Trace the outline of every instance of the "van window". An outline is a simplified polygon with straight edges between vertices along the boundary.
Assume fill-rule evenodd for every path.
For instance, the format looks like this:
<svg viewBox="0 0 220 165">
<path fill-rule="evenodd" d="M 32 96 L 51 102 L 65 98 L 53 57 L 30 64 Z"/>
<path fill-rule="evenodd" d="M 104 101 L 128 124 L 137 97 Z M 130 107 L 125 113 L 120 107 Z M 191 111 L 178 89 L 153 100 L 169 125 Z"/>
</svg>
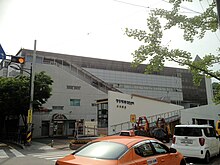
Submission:
<svg viewBox="0 0 220 165">
<path fill-rule="evenodd" d="M 193 136 L 197 137 L 202 136 L 202 132 L 201 128 L 189 127 L 175 127 L 174 134 L 174 135 L 179 136 Z"/>
<path fill-rule="evenodd" d="M 204 133 L 206 137 L 216 137 L 216 133 L 214 129 L 212 128 L 204 128 Z"/>
</svg>

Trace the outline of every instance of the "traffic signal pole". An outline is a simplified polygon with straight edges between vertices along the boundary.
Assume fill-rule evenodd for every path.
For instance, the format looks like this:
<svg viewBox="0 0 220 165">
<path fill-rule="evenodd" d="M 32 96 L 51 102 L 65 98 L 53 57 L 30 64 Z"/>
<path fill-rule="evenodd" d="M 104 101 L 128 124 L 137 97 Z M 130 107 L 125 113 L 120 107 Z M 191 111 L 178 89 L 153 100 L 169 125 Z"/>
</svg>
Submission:
<svg viewBox="0 0 220 165">
<path fill-rule="evenodd" d="M 32 61 L 31 70 L 31 76 L 30 91 L 30 103 L 28 112 L 27 121 L 28 127 L 26 140 L 28 145 L 31 145 L 32 137 L 32 124 L 33 108 L 34 92 L 34 85 L 35 73 L 36 57 L 36 39 L 34 42 L 34 48 Z"/>
</svg>

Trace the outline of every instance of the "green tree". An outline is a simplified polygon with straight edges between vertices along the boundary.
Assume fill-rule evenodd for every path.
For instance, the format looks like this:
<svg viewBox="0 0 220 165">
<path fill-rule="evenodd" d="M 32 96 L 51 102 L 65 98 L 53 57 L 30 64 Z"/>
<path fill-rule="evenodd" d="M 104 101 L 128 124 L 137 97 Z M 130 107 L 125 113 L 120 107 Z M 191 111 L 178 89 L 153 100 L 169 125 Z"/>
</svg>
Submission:
<svg viewBox="0 0 220 165">
<path fill-rule="evenodd" d="M 2 117 L 13 115 L 16 116 L 22 116 L 24 123 L 26 123 L 26 119 L 28 108 L 29 110 L 30 98 L 30 78 L 26 76 L 20 76 L 16 78 L 8 78 L 0 77 L 0 112 Z M 34 86 L 34 99 L 33 104 L 34 110 L 38 109 L 50 98 L 52 89 L 51 86 L 53 82 L 53 81 L 49 76 L 44 73 L 46 72 L 39 72 L 41 73 L 36 73 L 35 77 Z"/>
<path fill-rule="evenodd" d="M 216 82 L 215 81 L 212 85 L 213 89 L 213 92 L 214 98 L 216 102 L 216 103 L 220 104 L 220 97 L 219 93 L 220 89 L 220 84 Z"/>
<path fill-rule="evenodd" d="M 173 5 L 171 10 L 159 9 L 152 10 L 149 14 L 149 16 L 147 19 L 147 30 L 131 29 L 126 28 L 125 32 L 128 37 L 132 37 L 144 43 L 136 50 L 132 53 L 133 57 L 132 65 L 136 67 L 147 60 L 146 73 L 160 71 L 164 66 L 165 61 L 170 61 L 175 62 L 182 66 L 187 66 L 191 71 L 193 75 L 193 81 L 198 86 L 201 80 L 204 75 L 210 77 L 220 80 L 220 70 L 213 70 L 213 65 L 220 63 L 220 56 L 212 54 L 204 54 L 199 56 L 203 57 L 199 60 L 194 60 L 195 55 L 185 50 L 177 49 L 171 49 L 168 45 L 164 46 L 162 42 L 163 37 L 165 31 L 170 30 L 174 27 L 179 27 L 178 28 L 183 30 L 183 38 L 185 41 L 192 42 L 196 39 L 203 39 L 207 32 L 216 32 L 218 28 L 217 16 L 216 9 L 216 5 L 215 0 L 202 12 L 192 17 L 184 15 L 180 12 L 182 3 L 192 3 L 194 0 L 169 0 L 169 3 Z M 214 96 L 220 95 L 220 91 Z M 203 0 L 199 0 L 200 2 Z"/>
</svg>

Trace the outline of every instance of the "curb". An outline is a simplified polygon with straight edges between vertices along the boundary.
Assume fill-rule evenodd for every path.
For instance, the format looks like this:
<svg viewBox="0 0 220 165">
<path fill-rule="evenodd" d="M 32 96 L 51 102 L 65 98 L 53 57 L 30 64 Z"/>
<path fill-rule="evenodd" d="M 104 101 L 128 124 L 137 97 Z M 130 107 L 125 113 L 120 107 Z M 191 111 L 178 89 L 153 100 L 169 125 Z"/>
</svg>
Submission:
<svg viewBox="0 0 220 165">
<path fill-rule="evenodd" d="M 8 144 L 2 143 L 0 143 L 0 147 L 6 147 L 7 145 Z"/>
<path fill-rule="evenodd" d="M 3 141 L 1 142 L 8 143 L 6 144 L 0 144 L 0 146 L 4 145 L 2 146 L 6 146 L 8 145 L 7 144 L 11 144 L 15 145 L 21 148 L 21 149 L 25 149 L 25 146 L 19 143 L 13 142 L 14 141 L 1 140 Z"/>
</svg>

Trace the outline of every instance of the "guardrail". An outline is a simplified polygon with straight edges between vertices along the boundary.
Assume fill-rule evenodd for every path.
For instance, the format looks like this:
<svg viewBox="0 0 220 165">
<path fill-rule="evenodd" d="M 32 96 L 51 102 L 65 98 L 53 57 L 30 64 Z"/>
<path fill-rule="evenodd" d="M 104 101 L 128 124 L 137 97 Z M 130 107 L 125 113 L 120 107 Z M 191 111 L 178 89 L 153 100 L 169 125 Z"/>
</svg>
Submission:
<svg viewBox="0 0 220 165">
<path fill-rule="evenodd" d="M 167 123 L 169 123 L 180 119 L 180 110 L 176 110 L 174 111 L 168 112 L 154 115 L 147 117 L 148 123 L 149 121 L 149 126 L 151 127 L 155 127 L 156 125 L 157 119 L 160 118 L 164 118 Z M 117 124 L 111 126 L 111 130 L 113 130 L 114 134 L 116 134 L 120 132 L 121 130 L 125 130 L 132 129 L 134 125 L 129 121 L 125 122 Z"/>
</svg>

